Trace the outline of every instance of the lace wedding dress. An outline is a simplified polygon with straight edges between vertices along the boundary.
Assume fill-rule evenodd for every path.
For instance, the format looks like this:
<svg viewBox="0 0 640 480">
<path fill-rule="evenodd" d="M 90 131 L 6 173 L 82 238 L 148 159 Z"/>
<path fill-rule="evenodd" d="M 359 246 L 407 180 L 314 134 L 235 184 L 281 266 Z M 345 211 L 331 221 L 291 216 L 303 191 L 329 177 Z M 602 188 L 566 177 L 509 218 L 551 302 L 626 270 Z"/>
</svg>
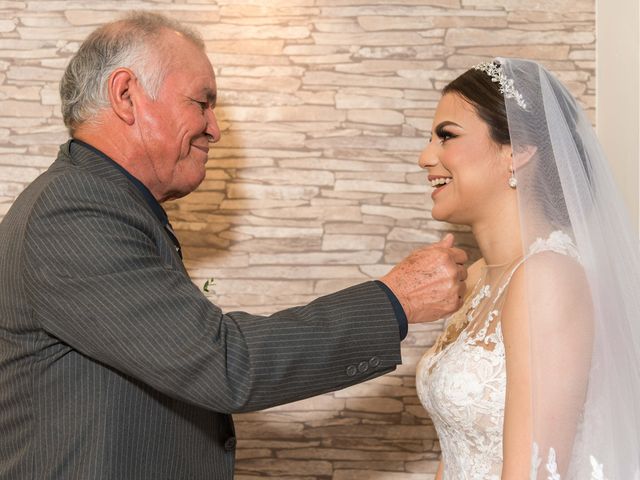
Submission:
<svg viewBox="0 0 640 480">
<path fill-rule="evenodd" d="M 444 480 L 500 480 L 502 465 L 502 443 L 506 385 L 505 352 L 500 321 L 505 292 L 516 270 L 531 256 L 541 252 L 550 252 L 577 257 L 576 251 L 569 236 L 557 230 L 546 239 L 535 242 L 525 257 L 506 265 L 484 267 L 483 274 L 461 309 L 449 318 L 444 333 L 429 352 L 425 354 L 417 366 L 416 385 L 419 398 L 431 417 L 439 436 L 444 464 Z M 555 467 L 554 454 L 551 450 L 545 467 L 549 473 L 549 479 L 560 480 Z M 541 461 L 535 457 L 530 478 L 537 478 L 537 469 Z"/>
</svg>

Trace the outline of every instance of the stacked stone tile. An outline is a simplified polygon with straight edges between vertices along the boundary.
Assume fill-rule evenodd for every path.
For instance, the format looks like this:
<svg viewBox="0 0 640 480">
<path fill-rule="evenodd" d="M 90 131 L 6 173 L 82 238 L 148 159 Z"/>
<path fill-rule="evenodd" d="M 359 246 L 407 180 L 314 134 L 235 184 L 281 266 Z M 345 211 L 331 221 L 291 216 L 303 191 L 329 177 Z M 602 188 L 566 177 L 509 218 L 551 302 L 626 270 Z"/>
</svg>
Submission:
<svg viewBox="0 0 640 480">
<path fill-rule="evenodd" d="M 207 178 L 196 193 L 166 206 L 184 247 L 186 265 L 198 285 L 215 276 L 212 299 L 228 310 L 239 308 L 265 314 L 380 275 L 412 249 L 453 230 L 474 259 L 478 254 L 468 230 L 432 220 L 425 175 L 415 164 L 428 135 L 440 88 L 469 66 L 497 55 L 538 59 L 561 77 L 594 118 L 595 0 L 267 0 L 47 1 L 0 1 L 0 219 L 23 188 L 49 165 L 66 136 L 59 111 L 58 82 L 69 57 L 92 29 L 131 7 L 161 11 L 200 29 L 217 72 L 220 102 L 217 111 L 224 137 L 210 153 Z M 416 398 L 413 378 L 416 362 L 440 331 L 441 323 L 413 328 L 403 347 L 404 365 L 391 375 L 346 390 L 262 412 L 238 416 L 238 480 L 250 480 L 265 477 L 312 480 L 432 479 L 439 453 L 435 430 Z"/>
</svg>

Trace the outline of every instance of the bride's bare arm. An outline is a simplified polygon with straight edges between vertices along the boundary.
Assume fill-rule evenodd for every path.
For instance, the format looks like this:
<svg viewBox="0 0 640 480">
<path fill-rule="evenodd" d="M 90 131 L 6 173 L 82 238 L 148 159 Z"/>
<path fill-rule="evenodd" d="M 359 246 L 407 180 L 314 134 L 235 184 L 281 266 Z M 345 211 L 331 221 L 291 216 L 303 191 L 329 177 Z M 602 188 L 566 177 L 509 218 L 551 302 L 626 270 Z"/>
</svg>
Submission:
<svg viewBox="0 0 640 480">
<path fill-rule="evenodd" d="M 504 460 L 502 478 L 529 480 L 532 443 L 537 443 L 544 465 L 552 448 L 557 456 L 558 473 L 563 476 L 572 448 L 581 409 L 585 398 L 592 338 L 591 305 L 588 285 L 581 266 L 569 257 L 548 252 L 531 257 L 515 274 L 509 287 L 502 312 L 502 327 L 505 349 L 507 377 L 503 445 Z"/>
<path fill-rule="evenodd" d="M 439 463 L 437 472 L 436 473 L 434 480 L 442 480 L 443 478 L 444 464 L 442 460 Z"/>
<path fill-rule="evenodd" d="M 524 283 L 524 277 L 520 268 L 515 274 L 510 284 L 502 314 L 501 325 L 505 349 L 507 380 L 503 434 L 503 465 L 501 478 L 519 480 L 526 480 L 529 475 L 529 469 L 531 438 L 531 407 L 529 337 L 528 312 L 525 300 Z"/>
</svg>

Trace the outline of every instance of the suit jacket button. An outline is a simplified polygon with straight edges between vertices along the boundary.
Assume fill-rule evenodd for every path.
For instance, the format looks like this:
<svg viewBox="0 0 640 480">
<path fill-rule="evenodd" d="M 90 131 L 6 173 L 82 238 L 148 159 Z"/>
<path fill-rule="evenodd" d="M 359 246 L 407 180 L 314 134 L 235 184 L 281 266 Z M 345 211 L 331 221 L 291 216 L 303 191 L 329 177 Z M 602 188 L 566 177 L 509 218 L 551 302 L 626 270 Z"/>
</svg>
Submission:
<svg viewBox="0 0 640 480">
<path fill-rule="evenodd" d="M 367 362 L 363 361 L 358 364 L 358 371 L 362 373 L 366 372 L 368 370 L 369 366 Z"/>
<path fill-rule="evenodd" d="M 369 365 L 374 368 L 379 366 L 380 364 L 380 360 L 376 355 L 369 360 Z"/>
<path fill-rule="evenodd" d="M 356 375 L 357 371 L 357 369 L 355 365 L 350 365 L 346 368 L 346 372 L 347 376 L 352 377 Z"/>
<path fill-rule="evenodd" d="M 224 449 L 229 452 L 234 450 L 236 446 L 237 442 L 236 437 L 232 436 L 227 439 L 224 444 Z"/>
</svg>

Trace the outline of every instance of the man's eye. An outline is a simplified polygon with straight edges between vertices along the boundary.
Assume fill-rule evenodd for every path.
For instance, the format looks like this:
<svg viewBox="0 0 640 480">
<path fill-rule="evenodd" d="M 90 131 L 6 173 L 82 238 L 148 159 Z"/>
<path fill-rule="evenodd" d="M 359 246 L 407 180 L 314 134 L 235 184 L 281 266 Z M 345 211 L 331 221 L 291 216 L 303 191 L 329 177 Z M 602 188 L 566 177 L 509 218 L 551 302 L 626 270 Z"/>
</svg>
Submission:
<svg viewBox="0 0 640 480">
<path fill-rule="evenodd" d="M 207 101 L 199 101 L 193 98 L 191 98 L 191 102 L 192 100 L 200 109 L 203 114 L 208 107 L 209 109 L 209 102 Z"/>
</svg>

